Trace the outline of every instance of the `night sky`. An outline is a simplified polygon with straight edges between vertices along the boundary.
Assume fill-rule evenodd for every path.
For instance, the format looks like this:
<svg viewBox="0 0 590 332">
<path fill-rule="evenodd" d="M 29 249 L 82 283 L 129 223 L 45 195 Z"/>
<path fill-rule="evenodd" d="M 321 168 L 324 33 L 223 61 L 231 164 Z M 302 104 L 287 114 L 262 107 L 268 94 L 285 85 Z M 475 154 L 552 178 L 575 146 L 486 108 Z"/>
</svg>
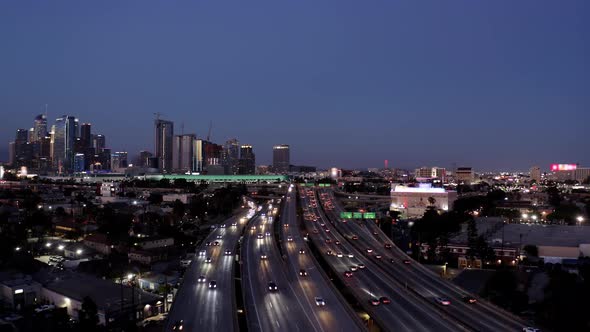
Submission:
<svg viewBox="0 0 590 332">
<path fill-rule="evenodd" d="M 253 145 L 260 165 L 271 162 L 272 144 L 291 144 L 291 163 L 324 167 L 382 167 L 384 158 L 394 167 L 471 165 L 477 170 L 525 170 L 535 164 L 547 169 L 550 162 L 577 162 L 590 167 L 590 1 L 440 1 L 316 0 L 222 1 L 43 1 L 5 0 L 0 3 L 0 159 L 6 159 L 7 146 L 17 128 L 30 128 L 35 115 L 42 112 L 48 103 L 50 123 L 61 114 L 77 115 L 81 122 L 92 122 L 94 132 L 106 134 L 108 147 L 135 155 L 141 149 L 153 150 L 153 112 L 162 112 L 164 118 L 175 121 L 175 130 L 204 136 L 213 120 L 212 140 L 220 144 L 232 136 Z"/>
</svg>

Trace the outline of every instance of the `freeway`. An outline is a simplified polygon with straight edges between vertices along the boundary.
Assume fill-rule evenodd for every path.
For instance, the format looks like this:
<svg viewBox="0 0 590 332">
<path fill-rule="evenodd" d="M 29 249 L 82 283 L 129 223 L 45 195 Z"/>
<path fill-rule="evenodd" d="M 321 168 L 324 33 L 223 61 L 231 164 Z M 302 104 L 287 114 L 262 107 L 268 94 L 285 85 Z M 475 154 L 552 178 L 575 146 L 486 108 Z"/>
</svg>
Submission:
<svg viewBox="0 0 590 332">
<path fill-rule="evenodd" d="M 305 225 L 310 232 L 309 236 L 316 247 L 323 253 L 327 263 L 331 265 L 333 270 L 337 272 L 340 279 L 363 307 L 385 330 L 400 331 L 459 331 L 464 329 L 461 325 L 449 319 L 427 303 L 405 290 L 403 285 L 381 272 L 374 261 L 365 259 L 360 251 L 349 243 L 333 227 L 325 216 L 318 208 L 314 190 L 301 188 L 300 187 L 300 196 L 305 209 Z M 381 303 L 369 304 L 369 300 L 373 298 L 378 300 L 382 297 L 387 297 L 392 301 L 388 304 Z M 351 277 L 344 276 L 345 272 L 356 270 Z M 363 264 L 364 268 L 359 267 Z"/>
<path fill-rule="evenodd" d="M 398 248 L 373 224 L 366 225 L 353 221 L 343 223 L 338 214 L 343 210 L 334 198 L 330 190 L 320 190 L 321 203 L 334 208 L 325 211 L 334 225 L 345 238 L 364 254 L 366 258 L 377 262 L 381 270 L 398 281 L 404 283 L 434 304 L 434 297 L 443 297 L 451 301 L 451 305 L 445 307 L 444 309 L 449 315 L 462 322 L 470 328 L 479 331 L 517 331 L 526 325 L 522 320 L 507 312 L 485 301 L 481 300 L 474 304 L 469 304 L 463 301 L 463 297 L 472 295 L 459 287 L 443 279 L 420 264 L 412 261 L 403 251 Z M 384 244 L 390 244 L 392 249 L 385 249 Z M 377 254 L 383 256 L 381 260 L 376 259 Z M 372 253 L 368 253 L 368 249 L 372 249 Z M 356 235 L 358 239 L 351 239 Z M 405 260 L 408 264 L 403 263 Z"/>
<path fill-rule="evenodd" d="M 295 290 L 302 302 L 309 315 L 319 322 L 321 331 L 359 331 L 365 329 L 361 321 L 356 317 L 356 313 L 352 310 L 332 285 L 311 254 L 299 230 L 296 211 L 296 197 L 294 188 L 292 185 L 285 197 L 281 218 L 283 224 L 281 228 L 282 238 L 281 244 L 289 265 L 288 274 L 296 276 L 296 283 Z M 315 297 L 319 297 L 325 302 L 325 306 L 317 306 Z"/>
<path fill-rule="evenodd" d="M 296 276 L 287 274 L 275 241 L 272 226 L 274 215 L 274 209 L 270 206 L 261 210 L 261 215 L 254 218 L 250 223 L 250 229 L 245 233 L 242 249 L 244 261 L 242 272 L 242 282 L 248 327 L 249 331 L 322 331 L 320 324 L 304 305 L 298 296 L 293 284 L 296 280 Z"/>
<path fill-rule="evenodd" d="M 182 319 L 183 331 L 238 331 L 235 312 L 235 302 L 233 271 L 233 266 L 235 259 L 234 252 L 242 230 L 246 226 L 248 218 L 253 216 L 255 210 L 246 210 L 235 216 L 230 218 L 222 225 L 211 232 L 198 250 L 197 254 L 184 274 L 184 280 L 177 294 L 168 316 L 168 322 L 165 331 L 171 331 Z M 216 281 L 216 288 L 211 288 L 208 284 L 212 281 Z M 205 281 L 198 281 L 201 276 L 205 276 Z M 199 251 L 204 251 L 206 255 L 199 255 Z M 211 262 L 207 263 L 207 258 L 211 258 Z M 226 250 L 232 251 L 226 255 Z M 217 241 L 219 245 L 212 245 Z"/>
</svg>

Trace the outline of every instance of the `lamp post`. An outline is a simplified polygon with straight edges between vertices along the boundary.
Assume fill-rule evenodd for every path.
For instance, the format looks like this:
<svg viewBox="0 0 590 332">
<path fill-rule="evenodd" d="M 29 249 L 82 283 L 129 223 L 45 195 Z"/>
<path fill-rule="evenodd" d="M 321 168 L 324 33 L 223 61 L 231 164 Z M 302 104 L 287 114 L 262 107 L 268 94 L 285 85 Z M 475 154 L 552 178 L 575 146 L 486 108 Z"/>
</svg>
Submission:
<svg viewBox="0 0 590 332">
<path fill-rule="evenodd" d="M 581 227 L 581 225 L 584 220 L 585 219 L 581 216 L 579 216 L 576 218 L 578 222 L 579 227 L 580 225 Z"/>
</svg>

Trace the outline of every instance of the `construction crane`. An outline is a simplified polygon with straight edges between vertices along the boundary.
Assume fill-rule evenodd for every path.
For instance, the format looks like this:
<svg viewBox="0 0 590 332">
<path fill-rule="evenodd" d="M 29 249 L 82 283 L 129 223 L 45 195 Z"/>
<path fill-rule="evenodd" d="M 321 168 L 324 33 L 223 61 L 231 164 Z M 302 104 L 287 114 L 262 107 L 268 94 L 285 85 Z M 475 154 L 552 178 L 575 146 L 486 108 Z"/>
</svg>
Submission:
<svg viewBox="0 0 590 332">
<path fill-rule="evenodd" d="M 208 132 L 207 137 L 207 141 L 211 142 L 210 141 L 211 134 L 212 128 L 212 121 L 210 121 L 209 129 Z"/>
<path fill-rule="evenodd" d="M 158 120 L 159 120 L 161 115 L 163 115 L 163 114 L 159 112 L 156 112 L 152 114 L 155 115 L 157 121 Z"/>
</svg>

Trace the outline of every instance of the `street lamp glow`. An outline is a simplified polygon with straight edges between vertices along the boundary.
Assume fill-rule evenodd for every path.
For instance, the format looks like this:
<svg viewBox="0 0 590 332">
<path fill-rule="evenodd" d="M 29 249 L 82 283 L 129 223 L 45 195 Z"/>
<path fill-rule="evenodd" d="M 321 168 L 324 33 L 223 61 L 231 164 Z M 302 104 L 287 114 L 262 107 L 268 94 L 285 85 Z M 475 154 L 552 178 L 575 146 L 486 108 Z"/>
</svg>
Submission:
<svg viewBox="0 0 590 332">
<path fill-rule="evenodd" d="M 524 213 L 523 212 L 522 217 L 523 219 L 527 219 L 528 218 L 528 214 Z"/>
<path fill-rule="evenodd" d="M 127 279 L 130 280 L 132 280 L 134 275 L 130 273 L 130 274 L 127 275 Z"/>
<path fill-rule="evenodd" d="M 577 221 L 581 223 L 582 221 L 583 223 L 584 219 L 582 216 L 578 216 L 577 219 Z"/>
<path fill-rule="evenodd" d="M 65 248 L 64 245 L 59 245 L 58 248 L 59 250 L 63 250 Z"/>
<path fill-rule="evenodd" d="M 531 218 L 536 221 L 537 219 L 537 215 L 532 215 Z"/>
<path fill-rule="evenodd" d="M 50 243 L 46 243 L 45 247 L 46 246 L 48 248 L 52 246 L 52 244 Z"/>
<path fill-rule="evenodd" d="M 82 254 L 82 250 L 81 249 L 77 249 L 76 252 L 77 256 L 78 255 Z"/>
<path fill-rule="evenodd" d="M 15 249 L 16 251 L 20 251 L 22 249 L 20 247 L 16 247 Z"/>
</svg>

